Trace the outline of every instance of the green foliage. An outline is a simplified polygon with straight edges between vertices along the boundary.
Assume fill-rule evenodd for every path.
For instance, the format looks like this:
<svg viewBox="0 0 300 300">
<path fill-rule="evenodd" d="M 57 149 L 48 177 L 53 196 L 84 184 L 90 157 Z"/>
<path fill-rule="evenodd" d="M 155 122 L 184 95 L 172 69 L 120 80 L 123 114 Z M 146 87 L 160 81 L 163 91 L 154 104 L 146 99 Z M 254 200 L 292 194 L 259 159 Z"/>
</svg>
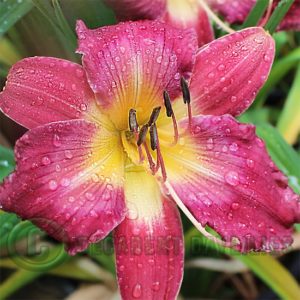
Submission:
<svg viewBox="0 0 300 300">
<path fill-rule="evenodd" d="M 0 1 L 0 37 L 5 33 L 20 19 L 31 10 L 33 6 L 31 1 L 29 0 L 8 0 L 4 1 Z"/>
<path fill-rule="evenodd" d="M 269 3 L 269 0 L 259 0 L 261 1 L 257 1 L 244 22 L 242 26 L 242 28 L 245 28 L 258 25 L 259 22 L 267 8 Z"/>
<path fill-rule="evenodd" d="M 294 1 L 295 0 L 281 0 L 278 4 L 274 11 L 269 20 L 265 26 L 266 31 L 267 30 L 272 34 L 274 33 L 277 27 L 280 23 L 290 8 Z"/>
</svg>

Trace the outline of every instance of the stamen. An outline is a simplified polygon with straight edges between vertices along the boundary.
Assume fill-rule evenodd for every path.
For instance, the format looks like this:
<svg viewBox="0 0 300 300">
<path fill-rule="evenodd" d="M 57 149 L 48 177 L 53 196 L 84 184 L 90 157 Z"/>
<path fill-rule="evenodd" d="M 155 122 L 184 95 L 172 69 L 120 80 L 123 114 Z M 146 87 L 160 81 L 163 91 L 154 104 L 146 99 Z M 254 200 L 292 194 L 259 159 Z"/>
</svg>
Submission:
<svg viewBox="0 0 300 300">
<path fill-rule="evenodd" d="M 150 126 L 155 123 L 158 118 L 161 108 L 160 106 L 155 108 L 154 108 L 152 112 L 148 122 L 148 126 Z"/>
<path fill-rule="evenodd" d="M 149 128 L 148 124 L 145 124 L 145 126 L 144 124 L 140 130 L 137 141 L 137 145 L 140 146 L 145 142 L 146 137 L 148 130 L 148 126 Z"/>
<path fill-rule="evenodd" d="M 170 97 L 167 91 L 166 90 L 163 92 L 164 104 L 166 108 L 166 111 L 167 117 L 172 117 L 174 132 L 174 140 L 173 145 L 176 145 L 178 141 L 179 136 L 178 131 L 177 123 L 176 120 L 175 115 L 172 108 L 171 101 Z"/>
<path fill-rule="evenodd" d="M 166 171 L 163 159 L 160 148 L 159 140 L 157 130 L 156 124 L 154 123 L 151 127 L 153 128 L 151 129 L 150 127 L 150 134 L 152 131 L 153 141 L 153 146 L 155 146 L 157 153 L 157 160 L 156 173 L 158 170 L 160 166 L 161 169 L 162 177 L 164 182 L 166 181 L 167 177 Z M 151 142 L 151 147 L 154 151 L 155 149 L 152 148 L 152 141 Z M 152 136 L 151 139 L 152 140 Z"/>
<path fill-rule="evenodd" d="M 181 88 L 183 96 L 183 100 L 185 104 L 189 104 L 191 100 L 190 97 L 190 92 L 189 90 L 187 81 L 182 77 L 181 78 L 180 84 L 181 82 Z"/>
<path fill-rule="evenodd" d="M 153 124 L 150 128 L 150 136 L 151 148 L 153 151 L 157 149 L 158 137 L 157 129 L 155 124 Z"/>
<path fill-rule="evenodd" d="M 187 104 L 188 108 L 188 112 L 189 126 L 190 131 L 192 127 L 192 118 L 191 101 L 190 93 L 189 89 L 188 84 L 184 78 L 182 76 L 181 79 L 181 87 L 183 96 L 183 100 L 185 104 Z"/>
<path fill-rule="evenodd" d="M 147 143 L 145 142 L 144 141 L 143 145 L 146 152 L 147 157 L 151 171 L 152 171 L 152 175 L 156 175 L 155 174 L 157 170 L 156 169 L 155 162 L 154 164 L 153 159 L 148 147 Z"/>
<path fill-rule="evenodd" d="M 138 124 L 136 114 L 136 110 L 134 109 L 130 109 L 129 114 L 129 128 L 131 132 L 138 132 Z"/>
</svg>

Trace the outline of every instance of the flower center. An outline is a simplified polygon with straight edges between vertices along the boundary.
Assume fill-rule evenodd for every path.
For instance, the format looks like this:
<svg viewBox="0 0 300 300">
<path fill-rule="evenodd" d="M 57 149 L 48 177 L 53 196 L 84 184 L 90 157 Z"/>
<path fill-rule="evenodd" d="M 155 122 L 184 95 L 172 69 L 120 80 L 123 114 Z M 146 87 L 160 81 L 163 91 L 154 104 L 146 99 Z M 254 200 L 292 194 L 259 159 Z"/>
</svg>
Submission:
<svg viewBox="0 0 300 300">
<path fill-rule="evenodd" d="M 140 165 L 146 162 L 146 164 L 149 168 L 153 176 L 160 170 L 163 182 L 167 180 L 167 174 L 164 161 L 161 150 L 160 141 L 157 126 L 157 121 L 161 113 L 161 106 L 153 108 L 152 112 L 145 124 L 138 124 L 137 111 L 133 108 L 130 109 L 128 113 L 128 129 L 122 132 L 122 139 L 125 150 L 132 161 L 136 164 Z M 165 90 L 163 93 L 164 105 L 166 117 L 172 119 L 173 127 L 173 141 L 169 146 L 174 146 L 178 143 L 179 135 L 176 118 L 172 106 L 171 100 L 168 92 Z M 181 80 L 181 87 L 184 104 L 187 104 L 189 123 L 189 128 L 191 128 L 191 123 L 192 117 L 190 92 L 186 81 L 183 77 Z"/>
</svg>

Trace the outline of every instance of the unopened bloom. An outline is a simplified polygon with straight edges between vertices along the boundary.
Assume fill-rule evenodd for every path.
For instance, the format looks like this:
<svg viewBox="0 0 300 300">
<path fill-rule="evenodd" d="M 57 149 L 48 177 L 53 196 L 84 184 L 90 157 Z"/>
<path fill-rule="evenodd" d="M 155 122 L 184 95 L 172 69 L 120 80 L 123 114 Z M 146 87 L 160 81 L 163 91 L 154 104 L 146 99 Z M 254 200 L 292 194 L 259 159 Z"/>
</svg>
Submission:
<svg viewBox="0 0 300 300">
<path fill-rule="evenodd" d="M 244 22 L 249 13 L 254 6 L 257 0 L 246 0 L 242 1 L 232 0 L 207 0 L 208 4 L 216 11 L 224 16 L 226 20 L 230 23 L 240 23 Z M 278 27 L 278 30 L 295 30 L 300 31 L 300 0 L 295 0 L 288 12 Z M 277 6 L 280 0 L 275 0 L 273 3 L 273 9 Z"/>
<path fill-rule="evenodd" d="M 79 20 L 77 27 L 79 42 L 78 53 L 82 54 L 83 66 L 57 58 L 41 57 L 26 58 L 14 65 L 9 74 L 5 89 L 0 96 L 0 106 L 3 112 L 30 130 L 16 143 L 15 153 L 17 164 L 16 170 L 5 180 L 0 190 L 0 202 L 4 210 L 14 212 L 23 218 L 31 220 L 58 240 L 65 242 L 71 254 L 84 250 L 90 243 L 98 241 L 114 230 L 117 271 L 121 293 L 124 299 L 174 299 L 178 293 L 183 273 L 183 240 L 181 223 L 175 201 L 202 232 L 208 236 L 203 227 L 207 224 L 219 233 L 224 243 L 234 242 L 241 251 L 282 249 L 291 243 L 292 224 L 300 219 L 299 198 L 288 186 L 286 177 L 280 172 L 268 156 L 263 142 L 255 134 L 255 126 L 238 123 L 232 116 L 239 115 L 249 107 L 268 75 L 274 56 L 274 41 L 262 28 L 249 28 L 214 41 L 199 50 L 196 36 L 192 30 L 179 30 L 157 21 L 131 22 L 90 30 Z"/>
<path fill-rule="evenodd" d="M 214 36 L 213 30 L 208 16 L 206 12 L 198 2 L 197 0 L 138 0 L 140 1 L 132 0 L 106 0 L 106 2 L 115 12 L 119 20 L 137 20 L 148 19 L 152 20 L 157 19 L 162 20 L 180 29 L 194 28 L 196 30 L 198 37 L 198 44 L 201 46 L 213 40 Z"/>
</svg>

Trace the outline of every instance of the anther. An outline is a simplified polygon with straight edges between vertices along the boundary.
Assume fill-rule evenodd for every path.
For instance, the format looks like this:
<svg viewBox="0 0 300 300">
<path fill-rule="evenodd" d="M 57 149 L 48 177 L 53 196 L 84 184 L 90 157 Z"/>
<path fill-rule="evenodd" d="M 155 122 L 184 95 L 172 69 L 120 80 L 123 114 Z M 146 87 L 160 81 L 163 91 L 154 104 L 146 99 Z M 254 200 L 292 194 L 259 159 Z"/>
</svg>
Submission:
<svg viewBox="0 0 300 300">
<path fill-rule="evenodd" d="M 129 128 L 131 132 L 138 132 L 138 124 L 136 114 L 136 110 L 134 109 L 130 109 L 129 114 Z"/>
<path fill-rule="evenodd" d="M 155 107 L 152 112 L 148 122 L 148 126 L 150 126 L 155 123 L 158 118 L 161 108 L 160 105 L 159 107 Z"/>
<path fill-rule="evenodd" d="M 180 80 L 181 86 L 181 88 L 183 96 L 183 100 L 185 104 L 190 104 L 191 99 L 190 96 L 190 92 L 189 90 L 187 81 L 182 77 L 181 78 L 181 82 Z"/>
<path fill-rule="evenodd" d="M 173 145 L 176 145 L 179 137 L 177 124 L 174 112 L 173 111 L 173 110 L 170 97 L 167 91 L 166 90 L 163 92 L 164 104 L 166 108 L 166 111 L 167 117 L 172 117 L 174 132 L 174 140 Z"/>
<path fill-rule="evenodd" d="M 163 92 L 164 104 L 166 109 L 166 113 L 168 117 L 171 117 L 173 113 L 172 105 L 171 104 L 171 100 L 169 95 L 167 91 L 166 90 Z"/>
<path fill-rule="evenodd" d="M 148 126 L 149 128 L 148 124 L 145 124 L 145 126 L 144 124 L 140 130 L 137 141 L 137 145 L 140 146 L 143 144 L 146 138 L 146 137 L 148 130 Z"/>
<path fill-rule="evenodd" d="M 191 131 L 192 123 L 192 115 L 191 104 L 191 100 L 190 93 L 187 81 L 182 77 L 181 78 L 181 87 L 183 96 L 183 100 L 186 105 L 187 103 L 188 109 L 188 113 L 189 127 Z"/>
<path fill-rule="evenodd" d="M 153 124 L 152 126 L 151 124 L 150 131 L 150 140 L 151 148 L 153 151 L 157 149 L 158 139 L 158 137 L 157 128 L 155 124 Z"/>
</svg>

